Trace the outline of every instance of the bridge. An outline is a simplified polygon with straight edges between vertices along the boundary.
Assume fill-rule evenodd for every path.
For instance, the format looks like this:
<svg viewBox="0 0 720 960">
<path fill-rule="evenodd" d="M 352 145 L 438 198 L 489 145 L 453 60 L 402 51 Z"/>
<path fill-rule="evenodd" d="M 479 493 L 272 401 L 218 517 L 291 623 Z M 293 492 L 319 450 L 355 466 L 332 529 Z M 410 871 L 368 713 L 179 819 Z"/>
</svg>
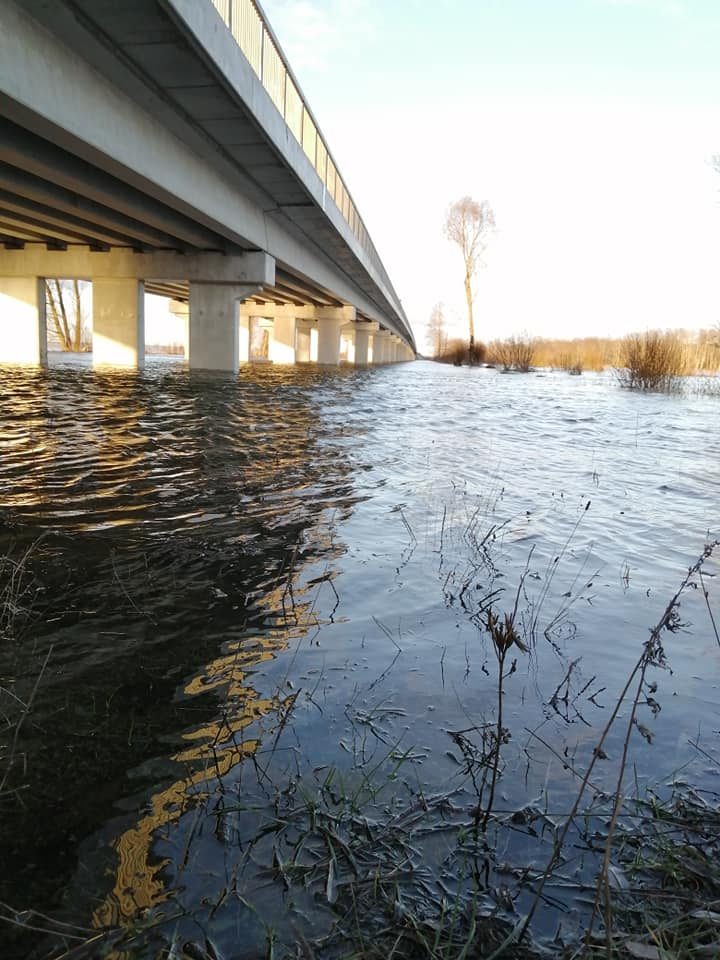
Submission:
<svg viewBox="0 0 720 960">
<path fill-rule="evenodd" d="M 378 364 L 415 358 L 415 342 L 401 304 L 338 167 L 260 5 L 254 0 L 0 0 L 0 363 L 47 363 L 46 278 L 72 278 L 92 281 L 93 363 L 140 367 L 144 359 L 144 293 L 166 295 L 184 324 L 189 367 L 232 371 L 251 359 L 291 362 Z"/>
</svg>

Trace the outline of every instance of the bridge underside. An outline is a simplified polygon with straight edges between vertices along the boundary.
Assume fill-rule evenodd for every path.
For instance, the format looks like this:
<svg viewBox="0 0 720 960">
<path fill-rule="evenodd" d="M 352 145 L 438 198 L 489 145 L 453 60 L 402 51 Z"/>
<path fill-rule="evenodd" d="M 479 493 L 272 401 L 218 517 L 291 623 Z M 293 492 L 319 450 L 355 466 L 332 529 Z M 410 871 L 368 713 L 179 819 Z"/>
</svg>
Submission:
<svg viewBox="0 0 720 960">
<path fill-rule="evenodd" d="M 359 364 L 378 364 L 413 359 L 411 350 L 399 338 L 360 314 L 353 306 L 341 303 L 299 278 L 277 270 L 273 259 L 261 251 L 236 254 L 138 250 L 31 242 L 11 240 L 0 251 L 0 362 L 43 364 L 47 363 L 47 279 L 59 277 L 92 281 L 93 358 L 96 365 L 142 367 L 145 353 L 144 293 L 153 293 L 172 298 L 171 308 L 180 321 L 185 355 L 192 368 L 236 371 L 240 363 L 255 361 L 289 363 L 305 361 L 337 365 L 342 359 Z"/>
<path fill-rule="evenodd" d="M 95 0 L 0 0 L 0 361 L 43 362 L 45 354 L 44 278 L 92 279 L 95 360 L 130 365 L 143 363 L 143 292 L 171 297 L 187 324 L 186 351 L 190 365 L 232 370 L 252 356 L 252 318 L 270 321 L 270 340 L 284 343 L 268 359 L 337 362 L 340 344 L 349 342 L 357 362 L 382 362 L 414 356 L 412 335 L 380 263 L 371 263 L 267 96 L 210 4 L 197 0 L 148 0 L 131 8 Z"/>
</svg>

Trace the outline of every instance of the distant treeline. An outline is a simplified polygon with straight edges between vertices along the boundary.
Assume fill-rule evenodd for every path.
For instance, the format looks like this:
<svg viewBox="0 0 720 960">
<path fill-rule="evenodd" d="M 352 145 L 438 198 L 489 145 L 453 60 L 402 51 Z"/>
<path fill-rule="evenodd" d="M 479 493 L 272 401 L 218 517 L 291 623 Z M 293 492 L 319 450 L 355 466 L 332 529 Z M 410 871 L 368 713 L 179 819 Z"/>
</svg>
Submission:
<svg viewBox="0 0 720 960">
<path fill-rule="evenodd" d="M 184 356 L 184 345 L 177 343 L 173 343 L 171 344 L 147 344 L 145 350 L 146 354 L 153 355 Z"/>
</svg>

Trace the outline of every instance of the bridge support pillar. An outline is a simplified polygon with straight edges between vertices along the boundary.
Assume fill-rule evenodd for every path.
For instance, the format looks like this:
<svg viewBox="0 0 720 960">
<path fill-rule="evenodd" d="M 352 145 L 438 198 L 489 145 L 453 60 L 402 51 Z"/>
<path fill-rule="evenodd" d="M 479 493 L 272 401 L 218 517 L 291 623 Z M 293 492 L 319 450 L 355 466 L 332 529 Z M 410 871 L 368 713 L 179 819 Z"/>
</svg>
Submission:
<svg viewBox="0 0 720 960">
<path fill-rule="evenodd" d="M 171 313 L 177 317 L 181 324 L 181 333 L 184 358 L 187 362 L 189 350 L 189 304 L 183 301 L 171 300 L 169 304 L 169 309 Z"/>
<path fill-rule="evenodd" d="M 0 277 L 0 364 L 29 364 L 45 366 L 47 362 L 46 297 L 44 279 L 36 277 Z"/>
<path fill-rule="evenodd" d="M 346 325 L 341 327 L 340 356 L 340 362 L 349 365 L 355 365 L 355 333 L 351 326 Z"/>
<path fill-rule="evenodd" d="M 273 363 L 286 364 L 294 364 L 296 360 L 296 321 L 294 316 L 284 315 L 278 312 L 274 318 L 272 336 L 270 341 L 269 358 Z"/>
<path fill-rule="evenodd" d="M 355 331 L 355 354 L 354 361 L 356 366 L 365 366 L 369 363 L 370 341 L 371 331 L 368 329 L 361 329 L 357 328 Z"/>
<path fill-rule="evenodd" d="M 379 331 L 374 335 L 373 346 L 373 363 L 376 365 L 384 365 L 390 362 L 390 334 L 386 331 Z"/>
<path fill-rule="evenodd" d="M 259 286 L 190 282 L 188 360 L 191 369 L 238 372 L 240 360 L 247 361 L 249 357 L 249 317 L 240 315 L 240 302 L 257 291 Z"/>
<path fill-rule="evenodd" d="M 313 322 L 305 319 L 298 319 L 296 322 L 296 362 L 301 363 L 308 363 L 317 360 L 317 331 Z"/>
<path fill-rule="evenodd" d="M 376 322 L 356 322 L 351 325 L 354 336 L 354 364 L 357 366 L 367 366 L 371 361 L 371 336 L 375 334 L 379 329 L 379 324 Z"/>
<path fill-rule="evenodd" d="M 144 366 L 145 351 L 144 330 L 144 285 L 142 281 L 131 279 L 98 279 L 93 280 L 93 336 L 92 349 L 94 366 L 110 365 L 119 367 L 140 368 Z"/>
<path fill-rule="evenodd" d="M 340 360 L 340 347 L 342 319 L 325 317 L 317 320 L 318 341 L 317 356 L 318 365 L 338 365 Z"/>
</svg>

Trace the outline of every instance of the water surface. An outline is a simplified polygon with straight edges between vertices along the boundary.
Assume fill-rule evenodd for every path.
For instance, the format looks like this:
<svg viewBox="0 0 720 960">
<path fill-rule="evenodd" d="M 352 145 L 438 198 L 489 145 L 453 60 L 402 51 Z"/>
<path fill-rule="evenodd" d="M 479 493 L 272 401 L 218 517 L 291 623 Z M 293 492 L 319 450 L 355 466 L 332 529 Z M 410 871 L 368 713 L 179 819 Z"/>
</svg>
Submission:
<svg viewBox="0 0 720 960">
<path fill-rule="evenodd" d="M 720 452 L 717 399 L 629 394 L 605 376 L 511 375 L 417 363 L 374 370 L 244 369 L 238 377 L 189 375 L 179 364 L 154 360 L 142 374 L 98 373 L 71 363 L 40 372 L 3 369 L 0 399 L 0 552 L 18 562 L 30 546 L 21 611 L 0 655 L 4 755 L 12 749 L 16 761 L 2 808 L 0 902 L 48 915 L 37 927 L 78 924 L 77 937 L 138 922 L 153 927 L 147 937 L 208 945 L 224 958 L 264 954 L 268 923 L 289 944 L 299 928 L 317 936 L 330 926 L 332 905 L 313 894 L 291 896 L 255 833 L 283 798 L 336 772 L 364 790 L 371 775 L 385 785 L 385 813 L 411 808 L 417 797 L 451 793 L 456 812 L 471 809 L 474 795 L 456 734 L 476 735 L 496 718 L 497 665 L 485 629 L 486 611 L 516 612 L 529 652 L 515 650 L 516 668 L 505 684 L 504 708 L 509 737 L 495 807 L 509 816 L 531 803 L 559 818 L 573 792 L 567 757 L 583 766 L 647 634 L 707 541 L 719 536 Z M 718 649 L 701 588 L 683 597 L 683 630 L 666 638 L 670 669 L 657 672 L 657 706 L 642 715 L 652 741 L 632 740 L 636 781 L 662 789 L 680 771 L 698 785 L 713 784 L 719 769 Z M 64 949 L 58 937 L 4 926 L 5 957 L 58 956 Z M 527 839 L 495 833 L 500 859 L 540 864 L 543 856 Z M 417 856 L 431 865 L 430 884 L 447 868 L 451 841 L 434 836 Z M 544 933 L 578 921 L 571 897 L 544 924 Z M 14 743 L 18 699 L 28 702 L 37 683 L 33 707 Z M 709 561 L 704 582 L 717 613 L 716 560 Z M 606 746 L 611 761 L 621 751 L 621 731 Z"/>
</svg>

